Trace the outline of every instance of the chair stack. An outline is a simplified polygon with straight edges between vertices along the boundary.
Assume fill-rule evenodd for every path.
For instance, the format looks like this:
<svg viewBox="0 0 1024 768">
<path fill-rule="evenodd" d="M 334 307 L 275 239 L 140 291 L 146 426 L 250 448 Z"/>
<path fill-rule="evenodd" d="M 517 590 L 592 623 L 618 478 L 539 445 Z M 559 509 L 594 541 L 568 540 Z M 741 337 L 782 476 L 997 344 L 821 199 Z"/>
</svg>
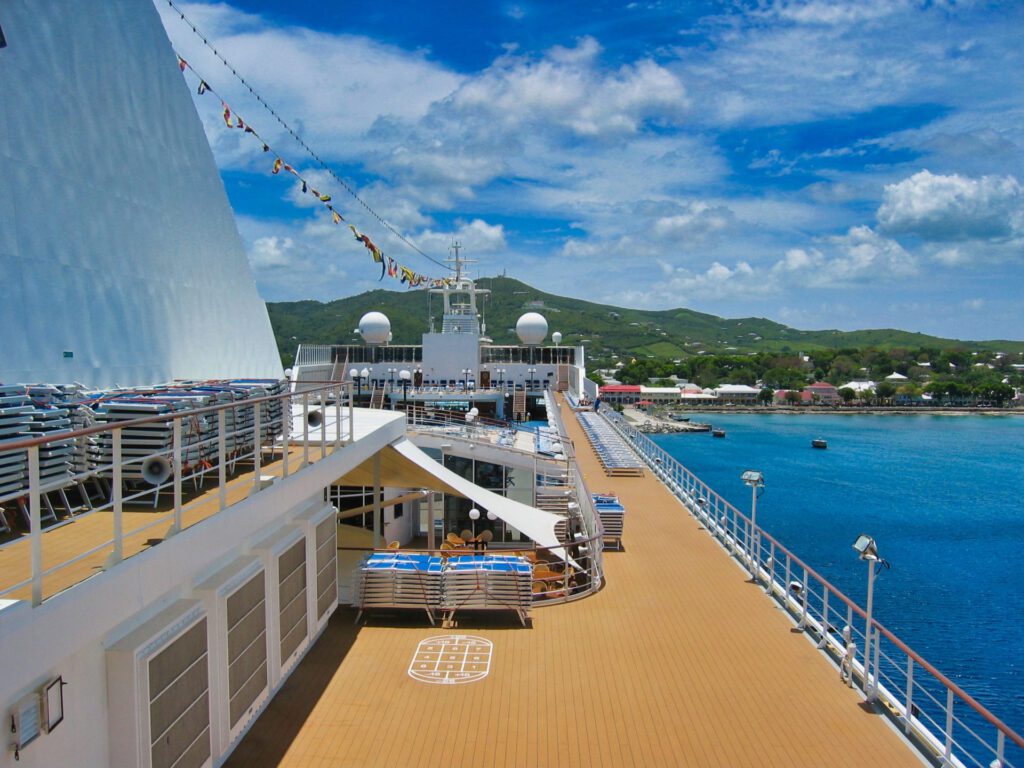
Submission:
<svg viewBox="0 0 1024 768">
<path fill-rule="evenodd" d="M 600 416 L 592 412 L 578 412 L 580 423 L 605 471 L 607 476 L 643 476 L 643 462 L 616 430 Z"/>
<path fill-rule="evenodd" d="M 444 608 L 450 615 L 459 610 L 514 610 L 525 627 L 532 601 L 532 568 L 524 558 L 510 555 L 467 555 L 453 557 L 448 560 L 444 575 Z"/>
<path fill-rule="evenodd" d="M 357 604 L 360 611 L 381 608 L 408 608 L 425 610 L 433 624 L 434 611 L 443 603 L 443 571 L 441 558 L 423 554 L 390 552 L 372 554 L 360 567 L 357 594 Z"/>
<path fill-rule="evenodd" d="M 16 441 L 27 439 L 31 428 L 33 407 L 24 386 L 0 386 L 0 497 L 22 492 L 27 484 L 27 454 L 26 450 L 4 451 L 4 445 Z"/>
<path fill-rule="evenodd" d="M 616 496 L 609 494 L 591 494 L 602 526 L 603 540 L 613 542 L 616 549 L 621 551 L 621 546 L 624 524 L 625 508 Z"/>
<path fill-rule="evenodd" d="M 48 438 L 52 440 L 39 446 L 39 472 L 41 489 L 50 490 L 64 487 L 72 483 L 72 462 L 75 450 L 75 439 L 59 440 L 51 439 L 71 432 L 71 422 L 68 409 L 49 406 L 35 406 L 30 415 L 32 419 L 28 436 L 34 438 Z"/>
</svg>

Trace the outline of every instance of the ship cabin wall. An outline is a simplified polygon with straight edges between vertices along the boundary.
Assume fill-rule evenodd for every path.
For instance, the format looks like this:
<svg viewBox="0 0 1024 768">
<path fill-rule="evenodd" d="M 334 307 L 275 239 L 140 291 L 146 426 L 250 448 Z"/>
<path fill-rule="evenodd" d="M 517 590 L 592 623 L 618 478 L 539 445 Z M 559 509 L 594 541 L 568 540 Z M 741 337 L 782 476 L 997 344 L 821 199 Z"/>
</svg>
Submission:
<svg viewBox="0 0 1024 768">
<path fill-rule="evenodd" d="M 396 418 L 349 446 L 275 483 L 246 499 L 34 607 L 24 600 L 0 605 L 0 648 L 5 649 L 0 668 L 0 711 L 7 719 L 16 705 L 59 675 L 63 678 L 63 722 L 50 733 L 44 733 L 21 750 L 16 763 L 13 750 L 0 750 L 0 768 L 51 768 L 55 766 L 149 766 L 149 743 L 125 741 L 124 732 L 141 733 L 142 690 L 115 671 L 117 646 L 180 605 L 197 603 L 209 628 L 210 702 L 224 701 L 227 693 L 216 689 L 216 623 L 203 594 L 219 574 L 247 558 L 259 557 L 262 550 L 276 555 L 269 543 L 278 540 L 290 546 L 304 537 L 309 631 L 303 648 L 311 647 L 328 614 L 317 609 L 318 556 L 335 549 L 335 511 L 325 502 L 325 488 L 404 433 L 404 421 Z M 230 745 L 218 742 L 216 727 L 211 728 L 213 766 L 219 764 L 243 733 L 237 733 Z M 267 648 L 279 641 L 276 615 L 267 607 Z M 269 607 L 279 588 L 268 566 L 266 586 Z M 270 671 L 271 693 L 284 682 Z M 292 658 L 284 673 L 288 673 L 298 659 Z M 259 712 L 248 714 L 250 724 Z"/>
</svg>

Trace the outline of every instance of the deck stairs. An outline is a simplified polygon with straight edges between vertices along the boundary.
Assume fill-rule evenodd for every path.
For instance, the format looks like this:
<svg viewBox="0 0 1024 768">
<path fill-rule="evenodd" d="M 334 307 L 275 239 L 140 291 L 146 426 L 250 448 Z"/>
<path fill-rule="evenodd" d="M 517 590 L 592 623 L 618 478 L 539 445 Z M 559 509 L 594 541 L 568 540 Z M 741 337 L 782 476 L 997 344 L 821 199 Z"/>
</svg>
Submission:
<svg viewBox="0 0 1024 768">
<path fill-rule="evenodd" d="M 385 389 L 382 387 L 378 388 L 376 387 L 372 390 L 371 394 L 369 407 L 372 409 L 384 409 L 385 393 Z"/>
<path fill-rule="evenodd" d="M 524 421 L 527 419 L 528 413 L 526 402 L 526 394 L 524 390 L 515 390 L 513 398 L 513 419 Z"/>
</svg>

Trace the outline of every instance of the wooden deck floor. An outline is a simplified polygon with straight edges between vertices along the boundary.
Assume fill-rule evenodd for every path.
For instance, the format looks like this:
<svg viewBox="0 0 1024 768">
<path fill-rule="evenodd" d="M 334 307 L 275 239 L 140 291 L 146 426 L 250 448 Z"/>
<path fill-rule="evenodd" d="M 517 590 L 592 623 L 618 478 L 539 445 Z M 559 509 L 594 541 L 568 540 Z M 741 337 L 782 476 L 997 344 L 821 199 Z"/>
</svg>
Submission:
<svg viewBox="0 0 1024 768">
<path fill-rule="evenodd" d="M 107 509 L 89 512 L 42 531 L 43 571 L 67 564 L 43 577 L 43 599 L 72 586 L 101 571 L 112 550 L 113 530 L 113 511 Z M 173 523 L 172 492 L 167 488 L 160 496 L 157 506 L 152 508 L 152 494 L 148 494 L 132 505 L 125 505 L 122 522 L 124 534 L 123 555 L 126 559 L 162 541 Z M 183 482 L 184 499 L 182 519 L 182 530 L 220 512 L 220 495 L 215 468 L 209 473 L 205 484 L 198 489 L 190 478 Z M 5 590 L 31 577 L 31 541 L 26 533 L 6 542 L 0 550 L 0 590 Z M 239 469 L 227 479 L 225 505 L 229 506 L 244 498 L 251 492 L 254 482 L 253 470 Z M 279 451 L 274 458 L 268 454 L 261 466 L 260 475 L 278 477 L 283 474 L 284 464 Z M 299 470 L 306 455 L 302 447 L 292 447 L 288 455 L 289 473 Z M 322 453 L 319 445 L 311 447 L 308 456 L 311 462 L 331 453 L 334 447 L 327 444 Z M 31 586 L 26 585 L 6 594 L 6 598 L 31 599 Z M 103 546 L 98 551 L 82 556 L 86 551 Z"/>
<path fill-rule="evenodd" d="M 607 586 L 598 594 L 578 602 L 533 611 L 533 629 L 518 629 L 511 620 L 486 625 L 463 622 L 455 632 L 483 636 L 494 644 L 490 673 L 484 680 L 460 685 L 432 685 L 414 680 L 406 673 L 419 641 L 454 631 L 429 628 L 419 616 L 402 625 L 354 627 L 352 611 L 340 609 L 319 641 L 230 758 L 229 766 L 482 766 L 862 766 L 869 751 L 870 764 L 884 766 L 921 765 L 921 761 L 880 716 L 863 707 L 857 693 L 840 684 L 837 673 L 682 508 L 663 486 L 651 478 L 606 478 L 571 413 L 562 408 L 570 433 L 579 448 L 581 470 L 592 491 L 616 491 L 628 510 L 623 552 L 606 552 Z"/>
</svg>

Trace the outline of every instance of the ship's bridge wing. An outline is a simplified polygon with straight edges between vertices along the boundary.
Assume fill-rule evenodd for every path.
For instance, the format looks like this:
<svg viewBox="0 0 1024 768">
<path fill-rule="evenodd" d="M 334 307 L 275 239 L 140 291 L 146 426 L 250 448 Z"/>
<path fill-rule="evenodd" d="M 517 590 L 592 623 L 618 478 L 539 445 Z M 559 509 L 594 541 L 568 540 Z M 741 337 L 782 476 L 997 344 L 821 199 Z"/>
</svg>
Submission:
<svg viewBox="0 0 1024 768">
<path fill-rule="evenodd" d="M 402 438 L 380 451 L 380 482 L 383 487 L 413 488 L 422 487 L 469 499 L 484 510 L 490 512 L 528 537 L 542 547 L 550 548 L 555 555 L 564 560 L 566 555 L 554 529 L 561 518 L 554 514 L 505 497 L 480 487 L 442 466 L 407 439 Z M 373 459 L 369 459 L 345 475 L 340 482 L 350 485 L 372 486 L 374 482 Z"/>
</svg>

